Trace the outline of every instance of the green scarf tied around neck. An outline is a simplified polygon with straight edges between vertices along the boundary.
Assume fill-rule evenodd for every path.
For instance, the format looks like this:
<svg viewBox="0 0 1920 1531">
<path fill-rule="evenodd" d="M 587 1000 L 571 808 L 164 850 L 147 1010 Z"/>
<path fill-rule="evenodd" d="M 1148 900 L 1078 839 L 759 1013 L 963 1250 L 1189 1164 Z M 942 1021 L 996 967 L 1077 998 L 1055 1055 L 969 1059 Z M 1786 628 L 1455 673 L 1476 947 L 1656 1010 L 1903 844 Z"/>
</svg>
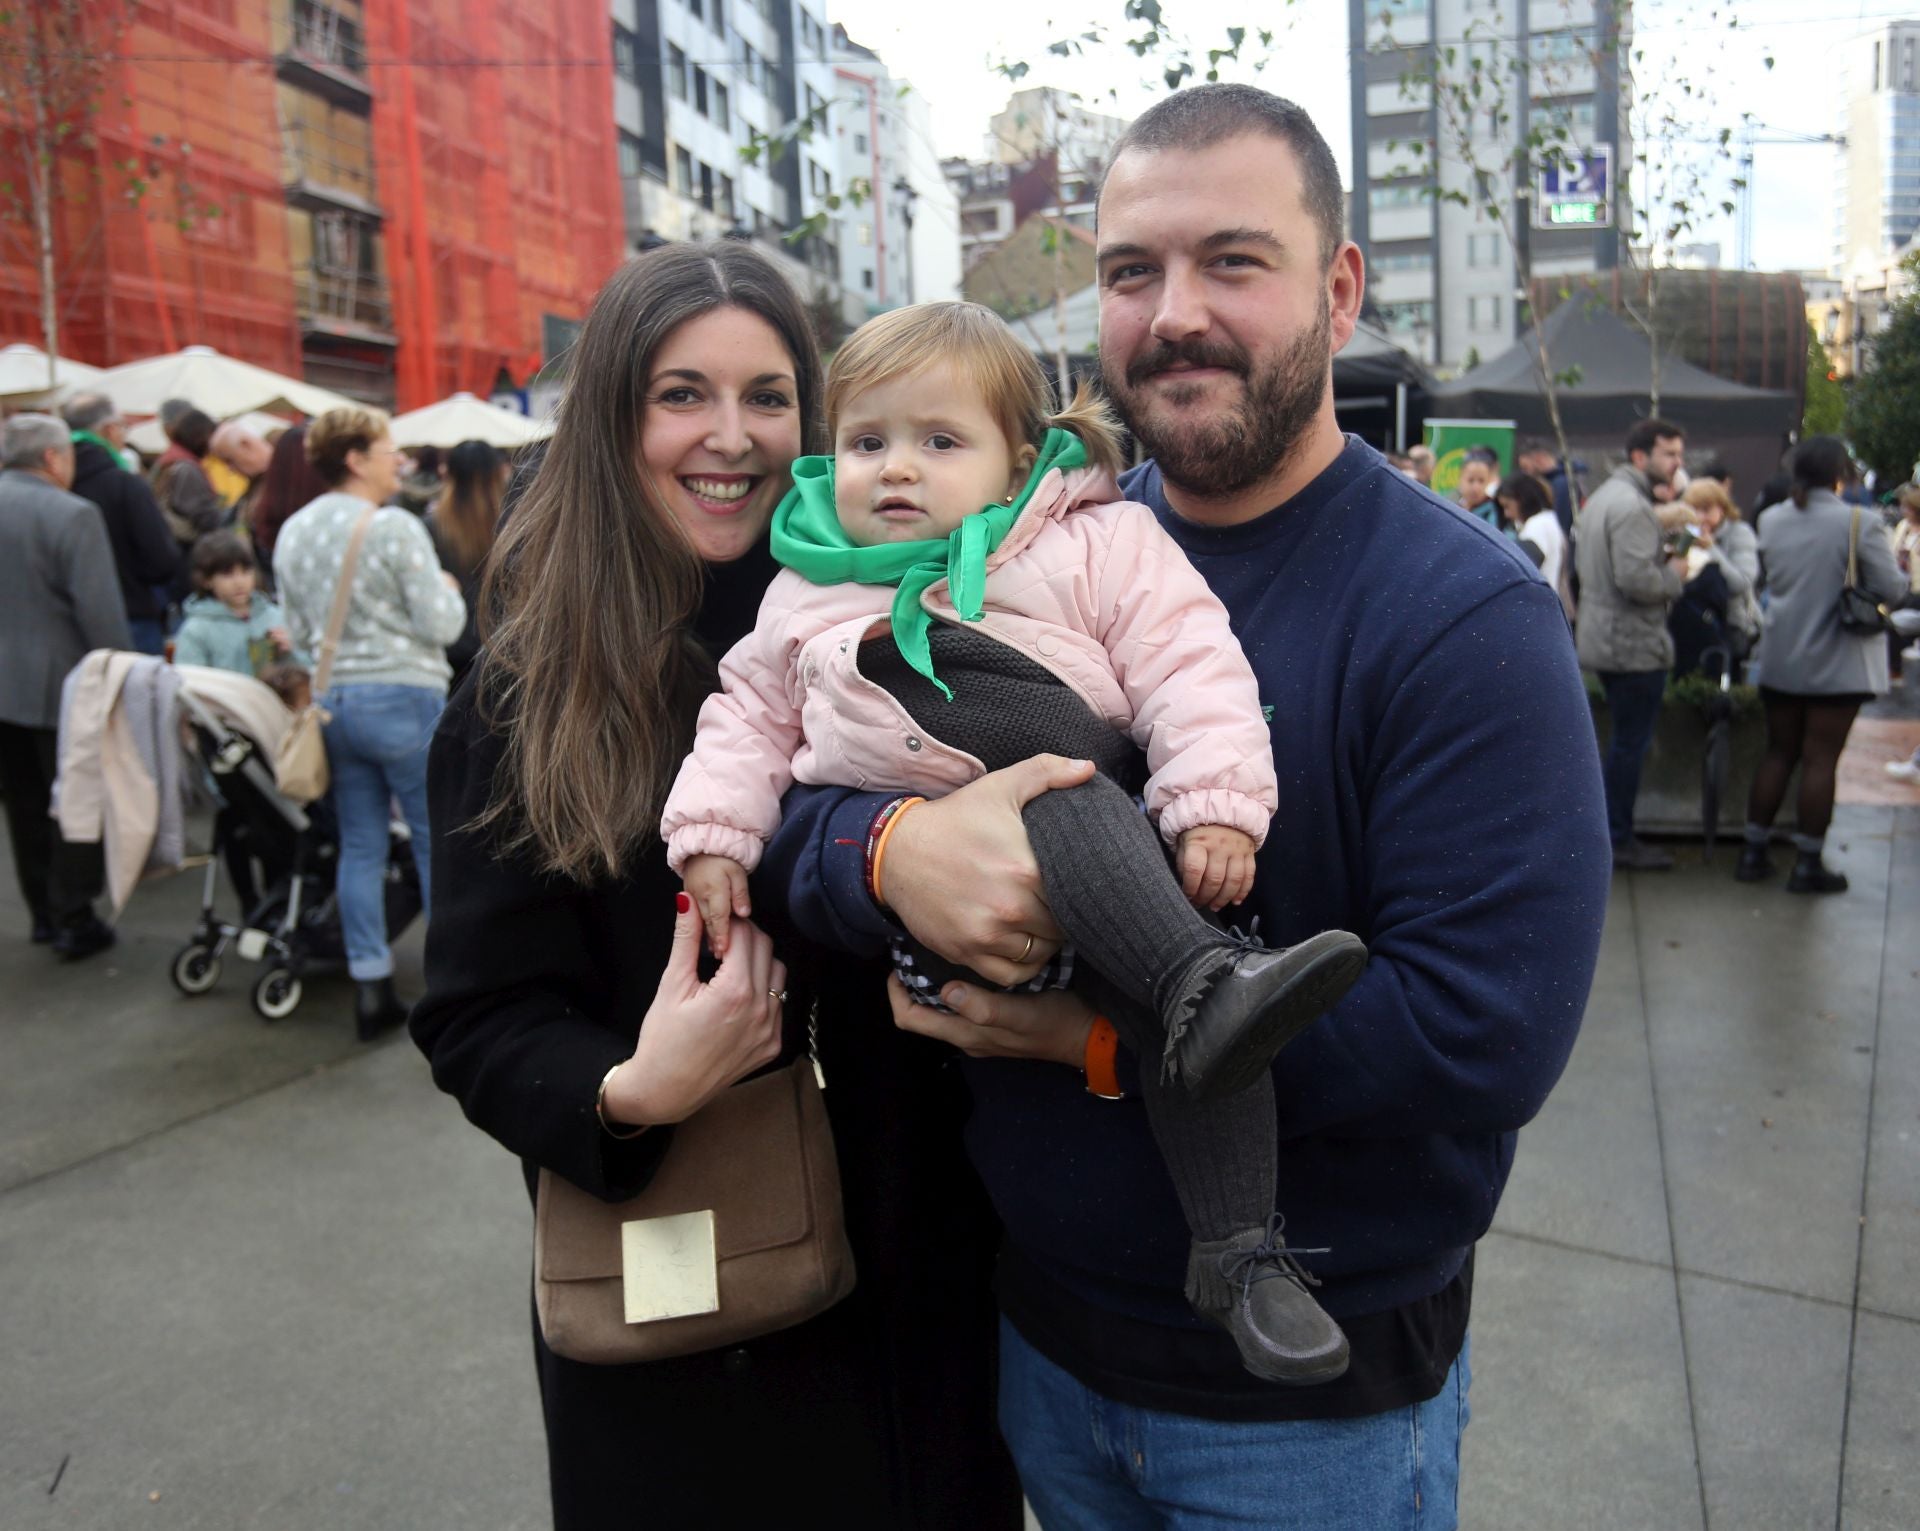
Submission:
<svg viewBox="0 0 1920 1531">
<path fill-rule="evenodd" d="M 770 548 L 776 560 L 816 584 L 893 584 L 898 586 L 891 610 L 892 633 L 906 661 L 952 699 L 951 689 L 935 675 L 930 652 L 931 615 L 922 604 L 923 593 L 945 578 L 953 605 L 963 622 L 982 620 L 988 557 L 1000 546 L 1048 472 L 1084 467 L 1088 456 L 1079 436 L 1058 427 L 1049 430 L 1026 484 L 1010 503 L 989 505 L 969 516 L 947 537 L 861 546 L 851 541 L 839 523 L 835 502 L 834 458 L 827 456 L 798 457 L 791 468 L 794 486 L 773 513 Z"/>
</svg>

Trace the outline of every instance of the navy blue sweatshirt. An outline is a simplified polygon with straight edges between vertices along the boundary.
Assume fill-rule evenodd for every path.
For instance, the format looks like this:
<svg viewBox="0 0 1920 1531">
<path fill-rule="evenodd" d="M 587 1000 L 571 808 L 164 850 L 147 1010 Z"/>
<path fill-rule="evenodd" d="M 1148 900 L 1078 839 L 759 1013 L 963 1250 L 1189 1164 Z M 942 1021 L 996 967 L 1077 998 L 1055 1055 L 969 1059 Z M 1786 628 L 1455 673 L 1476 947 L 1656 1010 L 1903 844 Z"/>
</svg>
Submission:
<svg viewBox="0 0 1920 1531">
<path fill-rule="evenodd" d="M 1179 519 L 1151 462 L 1126 476 L 1125 494 L 1151 508 L 1226 605 L 1269 710 L 1280 800 L 1246 908 L 1272 947 L 1342 927 L 1368 941 L 1372 959 L 1356 988 L 1282 1053 L 1273 1068 L 1281 1133 L 1278 1198 L 1290 1245 L 1331 1250 L 1303 1261 L 1324 1280 L 1319 1299 L 1339 1318 L 1399 1308 L 1446 1289 L 1493 1218 L 1521 1127 L 1537 1113 L 1568 1059 L 1589 992 L 1609 890 L 1610 858 L 1593 727 L 1567 624 L 1555 595 L 1509 540 L 1390 469 L 1375 451 L 1351 438 L 1339 458 L 1291 500 L 1250 523 L 1213 530 Z M 1141 1110 L 1088 1097 L 1078 1074 L 1054 1064 L 995 1059 L 966 1064 L 975 1102 L 968 1144 L 1020 1262 L 1081 1302 L 1174 1329 L 1196 1324 L 1181 1291 L 1189 1234 Z M 797 788 L 757 880 L 812 936 L 853 950 L 876 950 L 890 927 L 864 890 L 864 839 L 882 794 Z"/>
</svg>

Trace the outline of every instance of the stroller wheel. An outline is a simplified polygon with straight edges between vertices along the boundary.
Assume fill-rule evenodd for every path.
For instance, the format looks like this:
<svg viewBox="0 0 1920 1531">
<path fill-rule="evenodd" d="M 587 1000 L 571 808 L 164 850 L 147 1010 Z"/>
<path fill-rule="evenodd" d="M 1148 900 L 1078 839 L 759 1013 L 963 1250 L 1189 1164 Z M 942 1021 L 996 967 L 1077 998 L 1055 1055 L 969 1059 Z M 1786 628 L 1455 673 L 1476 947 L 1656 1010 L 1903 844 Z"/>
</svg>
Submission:
<svg viewBox="0 0 1920 1531">
<path fill-rule="evenodd" d="M 302 980 L 286 968 L 274 967 L 264 972 L 252 987 L 251 1001 L 254 1009 L 264 1020 L 273 1021 L 283 1019 L 296 1009 L 302 998 Z"/>
<path fill-rule="evenodd" d="M 170 970 L 171 981 L 183 995 L 198 996 L 209 992 L 218 981 L 221 971 L 221 960 L 208 945 L 195 941 L 180 949 L 174 956 Z"/>
</svg>

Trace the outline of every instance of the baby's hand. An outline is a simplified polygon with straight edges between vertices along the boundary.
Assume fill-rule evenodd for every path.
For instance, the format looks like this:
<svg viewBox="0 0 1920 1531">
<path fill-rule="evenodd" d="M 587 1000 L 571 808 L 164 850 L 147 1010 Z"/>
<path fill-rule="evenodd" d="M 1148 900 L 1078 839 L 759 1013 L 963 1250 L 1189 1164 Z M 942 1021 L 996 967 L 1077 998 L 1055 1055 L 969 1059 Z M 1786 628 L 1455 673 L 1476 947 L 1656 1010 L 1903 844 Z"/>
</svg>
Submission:
<svg viewBox="0 0 1920 1531">
<path fill-rule="evenodd" d="M 1178 843 L 1178 863 L 1183 894 L 1196 906 L 1215 911 L 1244 900 L 1253 886 L 1256 848 L 1253 838 L 1239 830 L 1219 825 L 1199 825 L 1181 833 Z"/>
<path fill-rule="evenodd" d="M 728 858 L 714 855 L 696 855 L 687 861 L 682 870 L 683 884 L 704 924 L 709 948 L 716 959 L 725 957 L 728 947 L 731 917 L 747 918 L 752 913 L 748 885 L 748 874 L 740 864 Z"/>
</svg>

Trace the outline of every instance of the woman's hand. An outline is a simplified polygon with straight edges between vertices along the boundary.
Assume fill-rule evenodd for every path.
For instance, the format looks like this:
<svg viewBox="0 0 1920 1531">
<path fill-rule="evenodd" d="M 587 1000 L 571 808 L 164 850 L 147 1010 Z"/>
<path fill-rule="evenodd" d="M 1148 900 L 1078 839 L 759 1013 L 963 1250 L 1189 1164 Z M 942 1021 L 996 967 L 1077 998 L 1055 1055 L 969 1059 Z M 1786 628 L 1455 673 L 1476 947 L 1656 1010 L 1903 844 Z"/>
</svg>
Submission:
<svg viewBox="0 0 1920 1531">
<path fill-rule="evenodd" d="M 954 1015 L 914 1002 L 896 974 L 889 977 L 888 994 L 897 1028 L 950 1043 L 972 1058 L 1007 1057 L 1057 1062 L 1079 1070 L 1084 1066 L 1088 1036 L 1096 1016 L 1079 997 L 1066 990 L 1050 990 L 1034 995 L 1014 995 L 959 983 L 947 984 L 940 996 Z"/>
<path fill-rule="evenodd" d="M 1094 774 L 1091 762 L 1041 755 L 983 777 L 948 796 L 909 808 L 893 830 L 884 861 L 880 897 L 914 936 L 937 954 L 998 984 L 1014 985 L 1034 978 L 1059 949 L 1061 934 L 1044 900 L 1040 876 L 1020 813 L 1025 804 L 1045 791 L 1079 785 Z"/>
<path fill-rule="evenodd" d="M 752 923 L 737 920 L 732 929 L 728 955 L 710 981 L 702 985 L 697 972 L 703 924 L 684 893 L 675 920 L 672 948 L 655 997 L 642 1022 L 633 1055 L 607 1082 L 602 1102 L 608 1119 L 630 1125 L 655 1125 L 683 1121 L 740 1078 L 775 1060 L 782 1040 L 781 1012 L 787 978 L 785 966 L 774 957 L 771 939 Z"/>
</svg>

